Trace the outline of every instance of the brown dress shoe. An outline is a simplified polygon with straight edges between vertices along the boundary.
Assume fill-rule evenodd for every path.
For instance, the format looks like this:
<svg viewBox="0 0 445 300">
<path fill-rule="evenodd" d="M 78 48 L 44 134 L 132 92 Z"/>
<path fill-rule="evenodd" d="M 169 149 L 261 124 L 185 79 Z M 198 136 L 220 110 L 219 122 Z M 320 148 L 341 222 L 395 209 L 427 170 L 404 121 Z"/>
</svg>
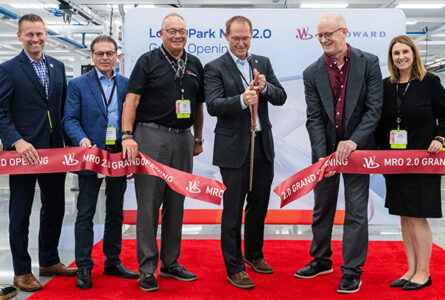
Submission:
<svg viewBox="0 0 445 300">
<path fill-rule="evenodd" d="M 77 268 L 68 268 L 63 264 L 59 262 L 59 263 L 46 267 L 44 267 L 40 266 L 39 271 L 40 276 L 76 276 L 77 274 Z"/>
<path fill-rule="evenodd" d="M 264 274 L 272 274 L 273 272 L 273 268 L 269 265 L 266 263 L 264 258 L 260 259 L 249 260 L 244 257 L 243 258 L 245 263 L 246 263 L 253 268 L 253 270 L 259 273 Z"/>
<path fill-rule="evenodd" d="M 21 290 L 27 292 L 33 292 L 39 290 L 41 290 L 43 287 L 40 283 L 34 276 L 32 273 L 22 275 L 14 276 L 14 286 L 15 286 Z"/>
<path fill-rule="evenodd" d="M 244 271 L 231 275 L 228 276 L 227 279 L 232 285 L 238 288 L 243 289 L 252 289 L 254 288 L 254 284 L 252 280 L 249 278 L 248 274 Z"/>
</svg>

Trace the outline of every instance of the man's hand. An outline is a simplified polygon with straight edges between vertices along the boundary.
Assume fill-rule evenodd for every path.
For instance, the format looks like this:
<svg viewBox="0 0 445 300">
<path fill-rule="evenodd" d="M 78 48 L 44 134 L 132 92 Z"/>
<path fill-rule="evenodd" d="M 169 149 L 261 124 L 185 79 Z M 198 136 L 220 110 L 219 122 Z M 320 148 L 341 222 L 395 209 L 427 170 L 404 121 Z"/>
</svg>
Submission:
<svg viewBox="0 0 445 300">
<path fill-rule="evenodd" d="M 38 153 L 32 144 L 29 143 L 22 139 L 21 139 L 14 144 L 15 150 L 16 148 L 17 153 L 21 155 L 29 165 L 33 165 L 38 163 L 39 158 L 39 154 Z"/>
<path fill-rule="evenodd" d="M 335 169 L 334 171 L 326 172 L 324 175 L 324 177 L 329 178 L 327 177 L 331 177 L 336 174 L 336 173 Z M 322 157 L 318 159 L 319 161 L 325 158 L 323 157 Z"/>
<path fill-rule="evenodd" d="M 194 145 L 194 149 L 193 156 L 196 156 L 203 152 L 203 147 L 202 143 L 199 143 L 195 141 Z"/>
<path fill-rule="evenodd" d="M 254 76 L 258 76 L 258 89 L 261 93 L 263 91 L 266 86 L 266 79 L 265 75 L 259 73 L 255 67 L 254 70 Z"/>
<path fill-rule="evenodd" d="M 128 139 L 123 141 L 122 142 L 122 155 L 123 159 L 126 159 L 132 162 L 134 162 L 138 154 L 138 146 L 137 142 L 133 139 Z"/>
<path fill-rule="evenodd" d="M 347 159 L 351 152 L 355 151 L 357 147 L 357 144 L 351 140 L 345 140 L 347 141 L 343 141 L 339 142 L 336 152 L 336 157 L 339 161 L 343 161 Z"/>
<path fill-rule="evenodd" d="M 440 152 L 442 150 L 443 146 L 444 145 L 440 142 L 436 140 L 433 140 L 430 144 L 430 145 L 427 151 L 430 153 L 436 154 Z"/>
<path fill-rule="evenodd" d="M 258 99 L 257 92 L 258 87 L 254 87 L 253 91 L 249 86 L 245 91 L 242 96 L 244 104 L 247 106 L 251 106 L 257 103 L 258 103 Z"/>
<path fill-rule="evenodd" d="M 84 138 L 82 141 L 82 142 L 81 146 L 84 147 L 86 147 L 91 148 L 92 146 L 91 142 L 88 138 Z"/>
</svg>

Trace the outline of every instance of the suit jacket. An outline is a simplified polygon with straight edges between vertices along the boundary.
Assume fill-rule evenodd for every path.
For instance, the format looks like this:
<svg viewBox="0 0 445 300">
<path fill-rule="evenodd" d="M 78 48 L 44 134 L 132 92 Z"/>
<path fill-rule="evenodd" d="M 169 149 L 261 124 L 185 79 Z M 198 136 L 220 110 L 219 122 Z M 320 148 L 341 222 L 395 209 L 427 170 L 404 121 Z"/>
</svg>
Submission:
<svg viewBox="0 0 445 300">
<path fill-rule="evenodd" d="M 102 94 L 96 78 L 94 72 L 96 72 L 96 68 L 93 69 L 81 76 L 74 79 L 69 82 L 65 108 L 65 115 L 63 119 L 63 124 L 67 135 L 71 140 L 74 146 L 79 146 L 80 141 L 84 138 L 87 138 L 100 149 L 105 149 L 106 132 L 108 124 L 108 118 Z M 122 107 L 126 96 L 128 79 L 120 74 L 116 74 L 116 89 L 118 104 L 118 120 L 117 137 L 120 137 L 121 129 L 121 123 Z"/>
<path fill-rule="evenodd" d="M 239 71 L 234 61 L 229 52 L 207 64 L 204 69 L 205 98 L 209 114 L 217 117 L 217 123 L 214 131 L 215 133 L 213 164 L 220 167 L 227 168 L 240 168 L 249 154 L 251 122 L 251 113 L 249 108 L 242 109 L 240 101 L 240 96 L 245 90 Z M 263 146 L 266 156 L 269 161 L 273 161 L 274 157 L 274 150 L 272 132 L 268 112 L 268 103 L 275 105 L 284 105 L 287 96 L 283 88 L 275 76 L 270 62 L 267 57 L 252 55 L 251 64 L 251 68 L 256 68 L 260 73 L 265 75 L 267 82 L 267 90 L 265 94 L 260 93 L 258 108 L 258 115 L 261 125 Z"/>
<path fill-rule="evenodd" d="M 375 148 L 374 132 L 380 118 L 383 99 L 382 77 L 378 57 L 355 48 L 351 47 L 351 55 L 346 90 L 346 96 L 344 109 L 345 125 L 344 139 L 354 141 L 357 145 L 357 149 L 371 149 Z M 303 75 L 307 108 L 307 119 L 306 126 L 310 137 L 312 152 L 312 161 L 316 162 L 319 158 L 327 156 L 336 150 L 335 114 L 334 102 L 327 68 L 323 56 L 304 70 Z"/>
<path fill-rule="evenodd" d="M 10 60 L 5 62 L 0 65 L 0 137 L 5 149 L 11 149 L 13 143 L 21 139 L 31 143 L 36 149 L 53 147 L 55 148 L 64 146 L 64 137 L 61 122 L 63 114 L 64 104 L 66 93 L 66 81 L 65 68 L 63 63 L 47 55 L 45 55 L 49 77 L 49 91 L 47 100 L 45 89 L 41 83 L 36 73 L 25 52 L 23 50 L 19 55 Z M 52 126 L 52 137 L 48 115 L 48 110 L 50 114 Z"/>
</svg>

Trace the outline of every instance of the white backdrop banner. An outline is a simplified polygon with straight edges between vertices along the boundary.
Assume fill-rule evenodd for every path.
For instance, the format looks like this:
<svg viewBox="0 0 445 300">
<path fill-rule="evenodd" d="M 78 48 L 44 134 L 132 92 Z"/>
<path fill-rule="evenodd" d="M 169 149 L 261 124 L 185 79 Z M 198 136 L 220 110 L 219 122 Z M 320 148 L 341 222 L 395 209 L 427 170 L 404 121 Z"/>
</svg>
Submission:
<svg viewBox="0 0 445 300">
<path fill-rule="evenodd" d="M 303 70 L 322 55 L 322 49 L 315 35 L 320 17 L 325 13 L 334 11 L 341 14 L 345 17 L 349 31 L 347 41 L 352 46 L 374 54 L 379 57 L 383 75 L 387 76 L 387 52 L 390 41 L 395 35 L 405 34 L 405 16 L 401 10 L 393 9 L 358 10 L 350 9 L 344 10 L 260 9 L 171 9 L 135 8 L 126 13 L 124 28 L 124 43 L 125 63 L 123 73 L 129 77 L 132 69 L 138 58 L 144 53 L 159 47 L 162 43 L 159 33 L 163 17 L 172 12 L 179 13 L 185 18 L 189 32 L 186 51 L 198 57 L 204 65 L 208 62 L 224 54 L 229 48 L 224 36 L 225 22 L 234 15 L 242 15 L 247 17 L 253 22 L 253 34 L 250 52 L 269 57 L 277 77 L 287 92 L 288 97 L 284 106 L 280 107 L 269 106 L 275 144 L 275 175 L 272 188 L 296 172 L 310 165 L 311 157 L 309 138 L 305 127 L 306 113 L 302 75 Z M 205 140 L 204 152 L 194 159 L 194 173 L 199 175 L 221 180 L 218 168 L 212 165 L 213 143 L 216 119 L 205 113 L 203 136 Z M 390 216 L 384 206 L 384 178 L 380 175 L 372 175 L 370 187 L 369 216 L 371 224 L 394 224 L 398 219 Z M 307 210 L 313 208 L 313 194 L 311 193 L 289 205 L 285 209 L 296 209 Z M 215 209 L 220 207 L 187 198 L 185 205 L 186 209 Z M 126 198 L 125 209 L 136 209 L 133 186 L 129 185 Z M 280 201 L 276 195 L 271 193 L 269 209 L 279 209 Z M 344 195 L 341 187 L 337 209 L 344 209 Z"/>
</svg>

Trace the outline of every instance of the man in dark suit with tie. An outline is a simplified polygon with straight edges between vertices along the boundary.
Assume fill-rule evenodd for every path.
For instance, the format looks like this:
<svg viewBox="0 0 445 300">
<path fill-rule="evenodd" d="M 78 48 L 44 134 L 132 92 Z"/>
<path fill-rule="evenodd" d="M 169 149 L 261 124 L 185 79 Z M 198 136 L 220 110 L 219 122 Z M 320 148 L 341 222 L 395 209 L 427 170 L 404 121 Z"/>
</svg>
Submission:
<svg viewBox="0 0 445 300">
<path fill-rule="evenodd" d="M 367 150 L 374 148 L 374 131 L 380 117 L 383 98 L 382 78 L 378 58 L 374 55 L 362 51 L 347 44 L 346 39 L 348 31 L 344 18 L 338 14 L 325 14 L 318 23 L 318 39 L 325 53 L 319 59 L 304 70 L 303 75 L 307 108 L 307 121 L 306 126 L 310 137 L 312 152 L 312 161 L 315 162 L 335 151 L 337 159 L 341 161 L 347 159 L 350 153 L 356 149 Z M 369 175 L 353 174 L 343 174 L 345 190 L 345 214 L 342 249 L 344 264 L 341 268 L 343 275 L 337 291 L 341 293 L 352 293 L 359 290 L 361 283 L 360 278 L 367 254 L 368 238 L 367 208 L 369 192 Z M 336 209 L 340 175 L 331 172 L 314 188 L 313 237 L 310 253 L 314 259 L 305 267 L 295 273 L 296 278 L 309 278 L 332 272 L 331 247 L 332 228 Z"/>
<path fill-rule="evenodd" d="M 67 135 L 75 146 L 90 147 L 94 145 L 111 153 L 117 153 L 122 151 L 121 140 L 121 120 L 122 108 L 126 95 L 128 79 L 115 72 L 113 68 L 117 60 L 117 44 L 110 36 L 98 36 L 92 42 L 90 47 L 95 68 L 82 76 L 70 81 L 67 96 L 63 124 Z M 91 274 L 94 264 L 91 256 L 94 240 L 93 222 L 99 191 L 104 176 L 90 171 L 79 172 L 79 193 L 77 201 L 77 216 L 75 226 L 75 254 L 76 264 L 79 270 L 76 284 L 79 289 L 87 289 L 92 287 Z M 126 188 L 126 176 L 120 177 L 106 177 L 106 210 L 103 243 L 103 250 L 106 257 L 104 269 L 104 274 L 116 276 L 122 278 L 137 279 L 139 274 L 126 268 L 122 263 L 119 257 L 121 252 L 124 196 Z"/>
<path fill-rule="evenodd" d="M 284 105 L 287 95 L 275 76 L 269 58 L 248 53 L 252 34 L 252 25 L 250 20 L 242 16 L 235 16 L 227 21 L 225 37 L 229 44 L 229 52 L 207 64 L 204 69 L 205 92 L 207 107 L 209 114 L 217 117 L 215 133 L 213 164 L 219 167 L 224 183 L 227 187 L 223 199 L 224 206 L 221 224 L 221 245 L 229 282 L 236 287 L 244 289 L 254 288 L 254 284 L 245 271 L 245 262 L 258 273 L 267 274 L 273 273 L 273 268 L 266 263 L 262 250 L 263 246 L 264 222 L 267 213 L 270 191 L 274 173 L 274 152 L 272 132 L 268 114 L 268 103 L 275 105 Z M 251 129 L 251 107 L 258 103 L 258 109 L 254 155 L 253 184 L 252 189 L 249 193 L 249 177 Z M 244 257 L 241 248 L 241 227 L 244 201 L 247 194 L 247 203 L 245 215 Z M 254 76 L 259 71 L 258 87 L 251 88 Z"/>
<path fill-rule="evenodd" d="M 42 19 L 38 15 L 29 14 L 23 16 L 18 23 L 18 39 L 23 43 L 24 49 L 18 56 L 0 65 L 0 137 L 6 150 L 15 150 L 30 165 L 37 164 L 39 160 L 39 155 L 36 149 L 49 148 L 64 148 L 64 138 L 61 124 L 66 88 L 65 69 L 63 63 L 43 53 L 44 46 L 47 38 L 47 32 Z M 28 246 L 28 229 L 36 182 L 40 185 L 42 207 L 40 213 L 39 252 L 40 276 L 60 275 L 65 276 L 75 276 L 78 269 L 66 268 L 60 261 L 57 249 L 64 215 L 64 191 L 65 173 L 47 174 L 9 175 L 10 195 L 10 215 L 9 234 L 14 270 L 14 283 L 20 290 L 31 291 L 39 290 L 43 287 L 31 272 L 31 259 L 27 250 Z"/>
</svg>

